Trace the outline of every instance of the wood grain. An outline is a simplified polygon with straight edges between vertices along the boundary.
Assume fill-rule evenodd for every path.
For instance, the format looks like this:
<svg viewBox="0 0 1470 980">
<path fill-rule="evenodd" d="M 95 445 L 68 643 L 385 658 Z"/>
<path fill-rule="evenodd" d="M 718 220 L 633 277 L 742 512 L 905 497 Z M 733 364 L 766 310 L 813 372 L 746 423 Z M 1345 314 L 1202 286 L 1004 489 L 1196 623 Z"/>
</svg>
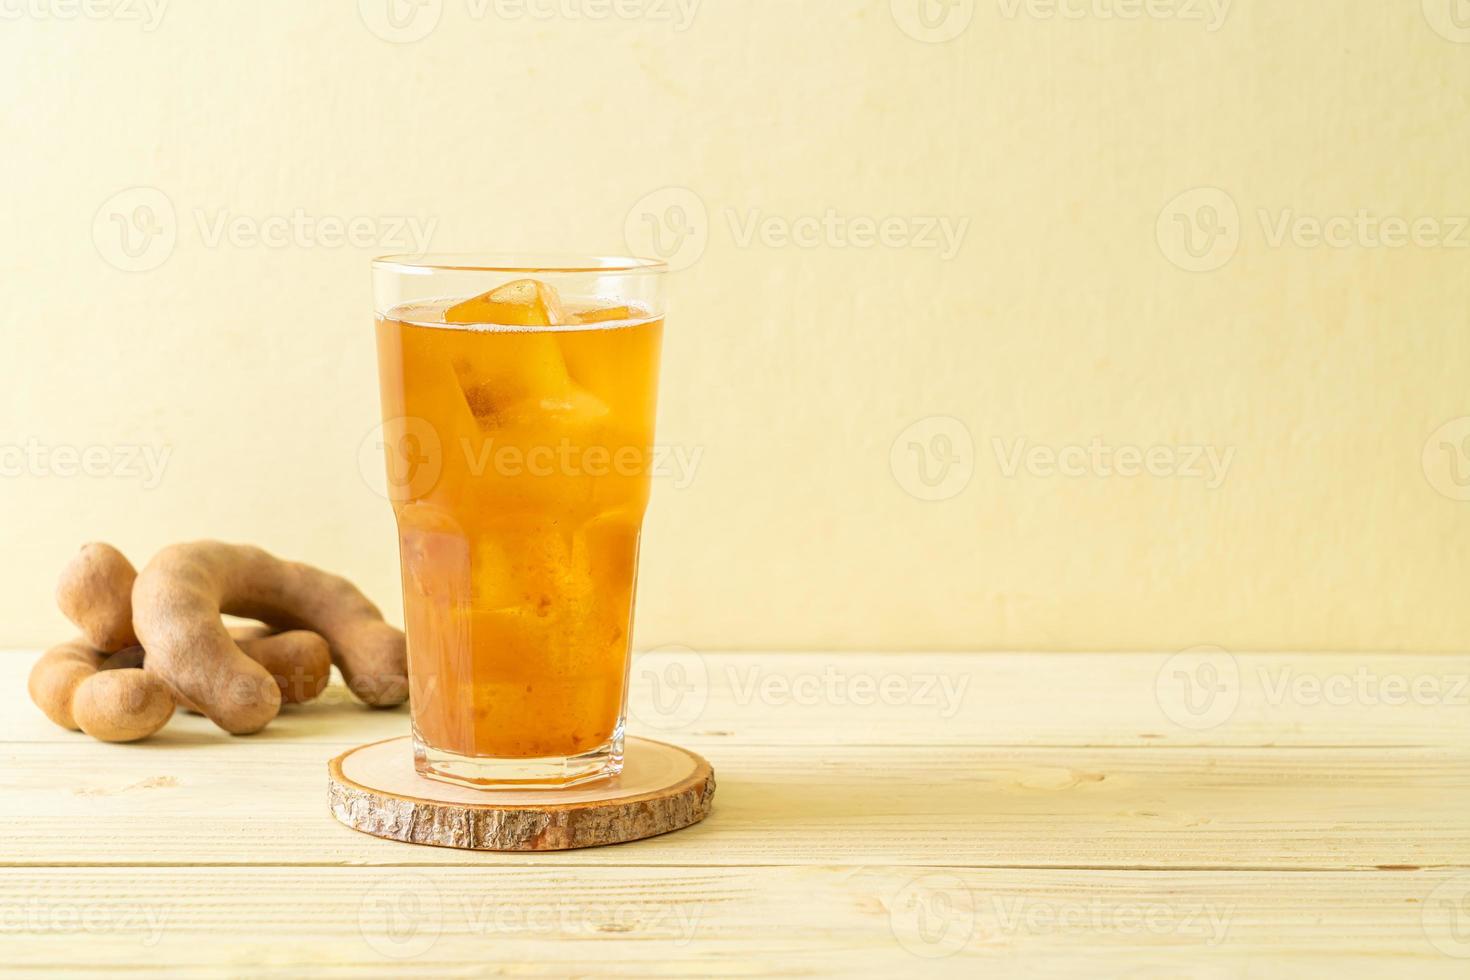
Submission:
<svg viewBox="0 0 1470 980">
<path fill-rule="evenodd" d="M 626 740 L 626 767 L 618 779 L 557 792 L 475 791 L 445 785 L 412 773 L 412 744 L 407 736 L 350 749 L 329 762 L 329 802 L 333 815 L 344 825 L 368 835 L 403 843 L 479 851 L 546 852 L 626 843 L 680 830 L 708 816 L 716 788 L 713 770 L 705 759 L 683 748 L 636 737 Z"/>
<path fill-rule="evenodd" d="M 609 848 L 536 854 L 414 848 L 353 833 L 327 814 L 323 764 L 347 746 L 404 733 L 406 712 L 373 713 L 342 699 L 324 707 L 292 709 L 259 737 L 231 740 L 200 719 L 179 718 L 154 742 L 112 747 L 54 728 L 23 699 L 30 654 L 0 656 L 0 970 L 99 975 L 119 967 L 161 976 L 617 975 L 1290 976 L 1458 976 L 1470 966 L 1470 717 L 1458 679 L 1470 673 L 1470 658 L 1385 655 L 1235 655 L 1230 710 L 1202 727 L 1161 689 L 1178 663 L 1159 655 L 787 655 L 730 653 L 634 669 L 634 731 L 697 748 L 720 773 L 720 803 L 708 820 L 680 832 Z M 694 671 L 693 702 L 670 699 L 666 682 Z M 857 703 L 853 681 L 903 695 Z M 1397 700 L 1394 677 L 1428 695 Z M 920 696 L 944 682 L 954 698 Z"/>
</svg>

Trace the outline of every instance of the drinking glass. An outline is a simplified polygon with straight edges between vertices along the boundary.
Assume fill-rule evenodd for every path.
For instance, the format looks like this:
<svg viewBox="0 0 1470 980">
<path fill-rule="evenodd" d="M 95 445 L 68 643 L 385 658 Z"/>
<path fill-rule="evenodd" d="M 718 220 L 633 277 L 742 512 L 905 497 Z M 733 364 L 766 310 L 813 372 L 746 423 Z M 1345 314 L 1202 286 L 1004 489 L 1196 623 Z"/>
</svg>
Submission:
<svg viewBox="0 0 1470 980">
<path fill-rule="evenodd" d="M 630 646 L 641 526 L 648 498 L 667 267 L 657 261 L 628 258 L 520 255 L 427 255 L 378 258 L 373 267 L 387 484 L 398 527 L 410 675 L 415 765 L 424 776 L 476 787 L 571 785 L 621 772 Z"/>
</svg>

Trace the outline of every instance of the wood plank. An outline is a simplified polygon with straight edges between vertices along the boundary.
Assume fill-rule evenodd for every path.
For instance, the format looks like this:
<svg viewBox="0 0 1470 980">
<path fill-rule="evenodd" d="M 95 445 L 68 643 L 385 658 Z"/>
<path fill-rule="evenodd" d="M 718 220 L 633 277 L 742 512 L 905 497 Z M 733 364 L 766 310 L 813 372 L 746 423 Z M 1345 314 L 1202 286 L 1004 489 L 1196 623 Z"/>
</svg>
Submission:
<svg viewBox="0 0 1470 980">
<path fill-rule="evenodd" d="M 630 731 L 703 750 L 713 743 L 780 745 L 1206 746 L 1421 745 L 1470 746 L 1470 657 L 1460 655 L 1365 654 L 1225 654 L 1224 690 L 1209 702 L 1212 663 L 1192 655 L 1136 654 L 908 654 L 704 653 L 663 651 L 639 656 L 632 674 Z M 377 712 L 355 704 L 339 685 L 329 690 L 324 703 L 292 708 L 252 741 L 317 742 L 345 747 L 405 733 L 408 711 Z M 0 715 L 0 742 L 72 742 L 78 737 L 52 726 L 24 697 L 24 680 L 35 653 L 0 653 L 0 690 L 19 692 L 13 708 Z M 190 746 L 231 741 L 203 719 L 180 716 L 162 736 L 166 744 Z"/>
<path fill-rule="evenodd" d="M 30 972 L 99 973 L 127 964 L 155 976 L 271 974 L 340 977 L 488 973 L 637 975 L 1042 976 L 1072 975 L 1191 976 L 1263 975 L 1344 976 L 1463 977 L 1466 965 L 1443 896 L 1470 883 L 1463 873 L 1106 872 L 869 868 L 583 869 L 573 878 L 556 868 L 290 869 L 61 869 L 0 871 L 0 926 L 7 967 Z"/>
<path fill-rule="evenodd" d="M 643 864 L 885 864 L 1113 868 L 1370 868 L 1382 865 L 1470 866 L 1470 751 L 1404 748 L 1128 749 L 742 746 L 717 743 L 707 751 L 721 782 L 713 813 L 705 822 L 672 835 L 574 854 L 524 856 L 483 854 L 399 844 L 360 835 L 337 824 L 327 811 L 326 766 L 331 750 L 319 744 L 248 740 L 225 744 L 105 746 L 83 741 L 0 746 L 0 865 L 131 864 Z"/>
</svg>

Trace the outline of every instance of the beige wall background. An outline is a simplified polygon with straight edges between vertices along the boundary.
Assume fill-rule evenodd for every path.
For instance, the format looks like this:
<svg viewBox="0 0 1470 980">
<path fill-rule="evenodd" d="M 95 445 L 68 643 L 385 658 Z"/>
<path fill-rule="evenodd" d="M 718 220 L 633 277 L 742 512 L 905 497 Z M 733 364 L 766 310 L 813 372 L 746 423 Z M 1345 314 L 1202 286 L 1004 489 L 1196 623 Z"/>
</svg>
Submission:
<svg viewBox="0 0 1470 980">
<path fill-rule="evenodd" d="M 1464 649 L 1470 636 L 1470 183 L 1470 6 L 1460 0 L 1329 3 L 1203 0 L 915 0 L 797 3 L 768 0 L 393 0 L 329 3 L 0 0 L 1 154 L 0 402 L 1 644 L 39 644 L 68 634 L 50 599 L 54 571 L 82 540 L 109 539 L 141 561 L 164 542 L 206 536 L 249 541 L 353 575 L 395 617 L 400 609 L 391 512 L 358 458 L 378 413 L 367 267 L 371 255 L 419 247 L 658 252 L 681 268 L 667 346 L 659 440 L 671 449 L 647 525 L 637 641 L 644 647 L 1170 649 L 1211 642 L 1233 648 Z"/>
</svg>

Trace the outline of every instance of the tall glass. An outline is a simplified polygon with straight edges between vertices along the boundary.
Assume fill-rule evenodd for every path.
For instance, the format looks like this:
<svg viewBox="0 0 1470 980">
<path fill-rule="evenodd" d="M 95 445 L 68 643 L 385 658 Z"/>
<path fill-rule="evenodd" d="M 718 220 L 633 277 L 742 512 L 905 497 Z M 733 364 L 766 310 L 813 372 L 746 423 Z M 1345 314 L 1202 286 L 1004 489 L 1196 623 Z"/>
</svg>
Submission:
<svg viewBox="0 0 1470 980">
<path fill-rule="evenodd" d="M 425 776 L 476 787 L 571 785 L 621 772 L 631 629 L 641 522 L 648 502 L 666 267 L 658 262 L 636 259 L 551 256 L 432 255 L 378 259 L 373 263 L 378 350 L 389 490 L 398 525 L 410 672 L 416 768 Z"/>
</svg>

